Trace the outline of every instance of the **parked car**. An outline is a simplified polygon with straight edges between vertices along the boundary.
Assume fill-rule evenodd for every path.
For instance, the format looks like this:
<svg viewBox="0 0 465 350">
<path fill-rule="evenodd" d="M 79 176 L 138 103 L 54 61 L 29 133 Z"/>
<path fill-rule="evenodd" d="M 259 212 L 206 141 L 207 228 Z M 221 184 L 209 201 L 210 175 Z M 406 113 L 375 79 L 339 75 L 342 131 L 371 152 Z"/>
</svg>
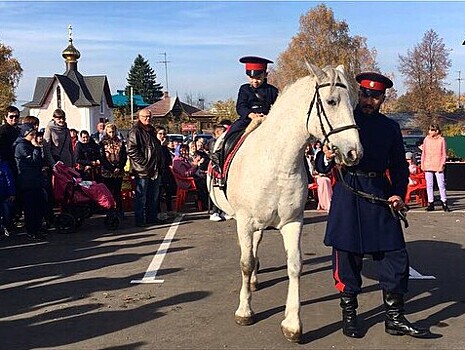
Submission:
<svg viewBox="0 0 465 350">
<path fill-rule="evenodd" d="M 177 141 L 182 144 L 183 142 L 184 144 L 184 136 L 181 134 L 167 134 L 167 138 L 168 137 L 170 141 Z"/>
<path fill-rule="evenodd" d="M 413 159 L 415 159 L 416 163 L 419 164 L 421 160 L 421 149 L 418 147 L 422 144 L 425 137 L 424 135 L 404 135 L 403 137 L 404 147 L 406 152 L 411 152 L 413 155 Z"/>
<path fill-rule="evenodd" d="M 211 134 L 199 134 L 195 137 L 194 141 L 196 141 L 200 138 L 203 138 L 205 140 L 205 144 L 209 144 L 208 143 L 213 137 L 213 135 Z"/>
</svg>

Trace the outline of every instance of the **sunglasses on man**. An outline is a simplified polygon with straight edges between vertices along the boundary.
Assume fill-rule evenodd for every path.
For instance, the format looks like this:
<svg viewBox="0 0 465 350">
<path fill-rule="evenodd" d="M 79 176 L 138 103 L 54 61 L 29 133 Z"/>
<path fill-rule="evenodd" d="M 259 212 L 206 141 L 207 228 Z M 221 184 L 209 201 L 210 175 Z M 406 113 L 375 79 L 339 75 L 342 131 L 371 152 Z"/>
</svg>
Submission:
<svg viewBox="0 0 465 350">
<path fill-rule="evenodd" d="M 19 117 L 19 115 L 15 114 L 11 114 L 13 115 L 7 115 L 7 118 L 12 119 L 18 119 Z"/>
<path fill-rule="evenodd" d="M 360 87 L 360 91 L 362 92 L 363 96 L 369 98 L 367 97 L 378 98 L 385 93 L 384 92 L 384 91 L 375 90 L 367 89 L 369 88 Z"/>
</svg>

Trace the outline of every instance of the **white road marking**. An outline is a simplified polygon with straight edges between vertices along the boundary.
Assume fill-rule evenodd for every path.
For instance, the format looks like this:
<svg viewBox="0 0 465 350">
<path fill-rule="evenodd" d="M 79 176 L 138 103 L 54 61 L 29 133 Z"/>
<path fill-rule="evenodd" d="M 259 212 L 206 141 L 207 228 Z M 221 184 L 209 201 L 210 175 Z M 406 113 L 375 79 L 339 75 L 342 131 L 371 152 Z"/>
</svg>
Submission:
<svg viewBox="0 0 465 350">
<path fill-rule="evenodd" d="M 409 267 L 409 279 L 436 279 L 436 277 L 434 276 L 426 276 L 422 275 L 417 271 L 411 267 Z"/>
<path fill-rule="evenodd" d="M 157 274 L 173 239 L 179 226 L 179 224 L 184 216 L 182 213 L 181 215 L 176 217 L 170 227 L 164 239 L 152 260 L 145 274 L 142 279 L 138 280 L 132 280 L 131 283 L 133 284 L 137 284 L 158 283 L 156 284 L 164 283 L 164 279 L 156 279 Z"/>
</svg>

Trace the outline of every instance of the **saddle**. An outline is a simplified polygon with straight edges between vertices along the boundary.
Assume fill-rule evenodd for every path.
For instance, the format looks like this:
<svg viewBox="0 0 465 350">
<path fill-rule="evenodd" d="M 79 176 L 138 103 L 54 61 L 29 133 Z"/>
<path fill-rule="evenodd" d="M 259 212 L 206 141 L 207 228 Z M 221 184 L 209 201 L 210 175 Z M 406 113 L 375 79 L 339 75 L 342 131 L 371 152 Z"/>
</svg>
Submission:
<svg viewBox="0 0 465 350">
<path fill-rule="evenodd" d="M 226 186 L 229 167 L 235 155 L 247 136 L 263 122 L 264 118 L 256 118 L 248 125 L 246 129 L 229 132 L 225 136 L 224 142 L 219 150 L 212 154 L 211 161 L 208 168 L 208 172 L 211 177 L 216 180 L 214 186 L 220 187 L 226 193 Z"/>
</svg>

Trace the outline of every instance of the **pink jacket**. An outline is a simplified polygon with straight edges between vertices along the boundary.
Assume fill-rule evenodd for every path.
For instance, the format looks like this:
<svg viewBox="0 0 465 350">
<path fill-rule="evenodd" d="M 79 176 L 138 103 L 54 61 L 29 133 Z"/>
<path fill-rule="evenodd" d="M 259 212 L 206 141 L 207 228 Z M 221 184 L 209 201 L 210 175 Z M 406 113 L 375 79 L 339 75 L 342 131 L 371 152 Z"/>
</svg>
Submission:
<svg viewBox="0 0 465 350">
<path fill-rule="evenodd" d="M 442 171 L 446 161 L 446 143 L 444 137 L 440 136 L 434 137 L 428 136 L 424 139 L 422 149 L 421 163 L 421 167 L 423 171 L 431 171 L 438 172 Z"/>
<path fill-rule="evenodd" d="M 197 169 L 197 167 L 193 166 L 184 158 L 180 156 L 176 156 L 173 158 L 173 162 L 172 164 L 173 168 L 173 172 L 182 177 L 189 177 L 193 176 Z M 176 180 L 178 186 L 179 186 L 184 189 L 188 189 L 189 188 L 191 183 L 190 181 L 180 180 Z"/>
</svg>

